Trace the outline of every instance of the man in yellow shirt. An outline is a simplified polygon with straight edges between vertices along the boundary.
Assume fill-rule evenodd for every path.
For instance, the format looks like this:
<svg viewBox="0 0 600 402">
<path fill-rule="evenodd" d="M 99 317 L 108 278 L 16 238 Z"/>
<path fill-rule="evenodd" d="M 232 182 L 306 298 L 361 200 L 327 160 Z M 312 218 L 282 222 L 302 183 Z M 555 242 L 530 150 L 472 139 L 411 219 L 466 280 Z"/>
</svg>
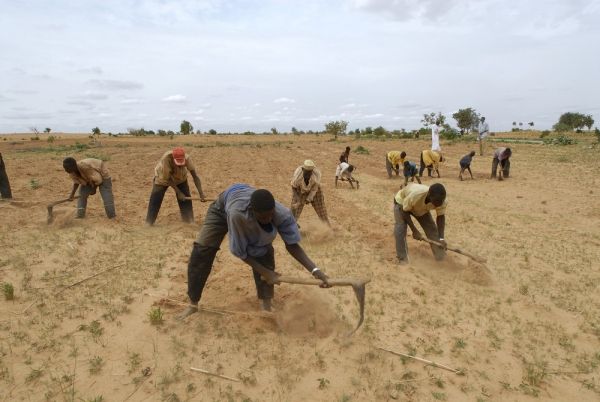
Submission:
<svg viewBox="0 0 600 402">
<path fill-rule="evenodd" d="M 154 224 L 161 206 L 165 193 L 169 187 L 173 187 L 176 192 L 179 208 L 183 222 L 193 223 L 193 207 L 191 201 L 183 199 L 183 197 L 191 197 L 189 186 L 187 180 L 187 172 L 189 171 L 192 176 L 195 186 L 200 196 L 202 202 L 205 202 L 205 196 L 202 190 L 201 182 L 196 172 L 196 169 L 189 155 L 185 153 L 183 148 L 177 147 L 170 151 L 165 152 L 159 161 L 155 168 L 155 175 L 147 212 L 146 223 L 150 225 Z"/>
<path fill-rule="evenodd" d="M 429 177 L 432 177 L 432 169 L 437 173 L 438 177 L 441 177 L 439 171 L 439 164 L 444 161 L 442 154 L 438 151 L 428 150 L 424 150 L 421 154 L 419 176 L 422 177 L 423 171 L 427 168 Z"/>
<path fill-rule="evenodd" d="M 95 194 L 97 188 L 99 188 L 106 214 L 109 219 L 115 218 L 116 215 L 112 190 L 112 180 L 103 160 L 91 158 L 84 159 L 78 162 L 73 157 L 68 157 L 63 160 L 63 168 L 69 175 L 74 182 L 69 198 L 73 199 L 76 191 L 80 186 L 79 193 L 79 197 L 77 205 L 77 218 L 81 219 L 85 217 L 88 197 Z"/>
<path fill-rule="evenodd" d="M 401 265 L 405 265 L 409 263 L 406 239 L 407 231 L 407 227 L 411 228 L 413 238 L 419 241 L 423 237 L 412 221 L 411 216 L 414 216 L 425 232 L 427 238 L 441 243 L 445 245 L 444 235 L 445 225 L 445 212 L 447 204 L 446 191 L 442 184 L 436 183 L 430 186 L 412 183 L 399 191 L 394 198 L 394 207 L 395 227 L 394 231 L 397 255 L 398 260 Z M 432 252 L 436 260 L 442 260 L 445 256 L 445 249 L 436 245 L 431 245 Z M 430 211 L 436 209 L 436 222 L 434 222 Z"/>
<path fill-rule="evenodd" d="M 396 176 L 398 176 L 400 171 L 400 166 L 404 164 L 404 159 L 406 156 L 406 152 L 402 151 L 403 152 L 397 151 L 391 151 L 386 154 L 386 168 L 389 180 L 392 178 L 392 170 L 396 172 Z"/>
</svg>

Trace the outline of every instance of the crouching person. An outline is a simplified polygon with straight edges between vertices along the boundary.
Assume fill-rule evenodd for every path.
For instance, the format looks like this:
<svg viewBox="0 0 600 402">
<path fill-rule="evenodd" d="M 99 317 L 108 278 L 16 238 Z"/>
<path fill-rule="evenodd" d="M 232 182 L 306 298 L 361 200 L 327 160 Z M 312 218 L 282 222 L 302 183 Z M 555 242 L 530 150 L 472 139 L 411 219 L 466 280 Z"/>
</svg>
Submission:
<svg viewBox="0 0 600 402">
<path fill-rule="evenodd" d="M 415 217 L 425 232 L 427 238 L 445 245 L 444 235 L 445 225 L 445 211 L 447 204 L 445 187 L 441 184 L 437 183 L 430 186 L 411 183 L 397 193 L 394 199 L 394 209 L 395 227 L 394 231 L 398 261 L 402 265 L 407 265 L 409 261 L 406 238 L 407 232 L 407 226 L 411 228 L 413 238 L 420 241 L 423 237 L 412 221 L 411 216 Z M 445 256 L 445 248 L 431 244 L 431 249 L 436 260 L 442 260 Z M 436 221 L 434 222 L 430 211 L 436 209 Z"/>
<path fill-rule="evenodd" d="M 67 172 L 74 182 L 72 190 L 68 198 L 73 199 L 78 188 L 79 188 L 79 197 L 77 205 L 77 218 L 84 218 L 86 214 L 88 196 L 96 194 L 96 190 L 99 189 L 103 202 L 106 214 L 109 219 L 115 218 L 116 214 L 112 189 L 112 180 L 103 160 L 91 158 L 84 159 L 78 162 L 73 157 L 69 157 L 63 160 L 63 168 Z"/>
<path fill-rule="evenodd" d="M 500 170 L 498 174 L 498 180 L 502 180 L 509 177 L 510 165 L 510 158 L 512 154 L 511 148 L 500 147 L 495 150 L 492 163 L 492 167 L 491 178 L 495 178 L 497 174 L 498 169 L 498 165 L 500 165 Z"/>
<path fill-rule="evenodd" d="M 273 196 L 268 190 L 262 189 L 257 190 L 246 184 L 234 184 L 225 190 L 209 208 L 197 239 L 194 243 L 188 266 L 188 293 L 190 305 L 178 318 L 184 318 L 198 311 L 198 304 L 209 275 L 212 269 L 214 259 L 226 234 L 229 238 L 229 248 L 232 254 L 239 258 L 252 268 L 258 297 L 262 303 L 262 308 L 267 311 L 271 310 L 272 299 L 274 295 L 274 285 L 278 283 L 278 275 L 275 271 L 275 259 L 272 244 L 278 232 L 284 242 L 288 253 L 302 265 L 314 277 L 322 281 L 322 287 L 329 287 L 328 277 L 306 254 L 300 245 L 300 234 L 295 220 L 290 210 L 274 200 Z"/>
<path fill-rule="evenodd" d="M 355 168 L 354 166 L 345 162 L 341 162 L 336 168 L 335 181 L 335 186 L 337 189 L 338 181 L 348 181 L 353 189 L 354 189 L 353 183 L 356 183 L 356 189 L 359 189 L 359 181 L 352 176 L 353 171 L 354 172 Z"/>
</svg>

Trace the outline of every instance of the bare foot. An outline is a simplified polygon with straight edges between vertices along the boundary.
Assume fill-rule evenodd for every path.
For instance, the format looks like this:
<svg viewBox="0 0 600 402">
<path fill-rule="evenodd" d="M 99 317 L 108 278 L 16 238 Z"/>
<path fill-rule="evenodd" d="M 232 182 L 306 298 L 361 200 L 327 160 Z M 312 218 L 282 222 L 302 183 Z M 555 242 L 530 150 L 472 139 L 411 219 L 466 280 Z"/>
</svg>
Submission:
<svg viewBox="0 0 600 402">
<path fill-rule="evenodd" d="M 177 320 L 181 321 L 193 314 L 198 312 L 198 308 L 197 305 L 189 305 L 181 314 L 177 316 Z"/>
</svg>

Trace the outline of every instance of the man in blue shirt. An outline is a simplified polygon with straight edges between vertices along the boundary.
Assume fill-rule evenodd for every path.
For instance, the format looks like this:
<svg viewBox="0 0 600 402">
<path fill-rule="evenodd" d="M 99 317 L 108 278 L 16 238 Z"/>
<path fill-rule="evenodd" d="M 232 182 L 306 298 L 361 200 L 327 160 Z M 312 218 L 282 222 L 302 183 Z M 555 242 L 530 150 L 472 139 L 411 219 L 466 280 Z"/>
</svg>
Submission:
<svg viewBox="0 0 600 402">
<path fill-rule="evenodd" d="M 403 174 L 405 179 L 403 187 L 408 185 L 408 179 L 410 178 L 412 183 L 416 179 L 419 184 L 421 184 L 420 178 L 417 176 L 418 170 L 416 164 L 413 162 L 408 161 L 404 161 L 403 168 Z"/>
<path fill-rule="evenodd" d="M 226 234 L 229 233 L 229 246 L 231 253 L 252 267 L 258 296 L 264 310 L 270 311 L 274 290 L 274 285 L 278 283 L 278 274 L 274 272 L 275 268 L 274 253 L 272 243 L 278 232 L 286 246 L 286 250 L 316 278 L 323 282 L 322 287 L 329 287 L 328 277 L 306 254 L 299 244 L 301 239 L 297 224 L 289 209 L 274 200 L 273 195 L 266 189 L 255 189 L 246 184 L 234 184 L 225 190 L 209 208 L 197 239 L 194 243 L 188 266 L 188 294 L 191 304 L 179 317 L 184 318 L 198 311 L 198 303 L 211 270 L 215 256 Z"/>
</svg>

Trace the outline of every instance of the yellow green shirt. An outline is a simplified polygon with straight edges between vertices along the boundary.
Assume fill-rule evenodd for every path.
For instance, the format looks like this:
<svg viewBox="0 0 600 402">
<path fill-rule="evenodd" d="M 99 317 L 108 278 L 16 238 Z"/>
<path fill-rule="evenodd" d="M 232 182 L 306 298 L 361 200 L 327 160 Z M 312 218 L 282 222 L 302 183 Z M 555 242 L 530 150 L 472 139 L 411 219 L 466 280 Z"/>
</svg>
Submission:
<svg viewBox="0 0 600 402">
<path fill-rule="evenodd" d="M 390 163 L 394 166 L 398 165 L 402 165 L 404 163 L 404 159 L 401 156 L 401 152 L 399 151 L 392 151 L 388 152 L 387 157 Z"/>
<path fill-rule="evenodd" d="M 400 205 L 404 211 L 409 212 L 418 217 L 424 215 L 435 208 L 436 212 L 436 216 L 441 216 L 445 214 L 447 203 L 447 197 L 439 208 L 431 203 L 424 203 L 430 186 L 419 184 L 414 184 L 412 183 L 398 191 L 395 197 L 395 201 Z"/>
<path fill-rule="evenodd" d="M 425 166 L 433 166 L 434 169 L 437 169 L 439 165 L 441 158 L 441 153 L 440 153 L 436 151 L 428 150 L 424 150 L 422 153 L 422 157 L 425 164 Z"/>
</svg>

